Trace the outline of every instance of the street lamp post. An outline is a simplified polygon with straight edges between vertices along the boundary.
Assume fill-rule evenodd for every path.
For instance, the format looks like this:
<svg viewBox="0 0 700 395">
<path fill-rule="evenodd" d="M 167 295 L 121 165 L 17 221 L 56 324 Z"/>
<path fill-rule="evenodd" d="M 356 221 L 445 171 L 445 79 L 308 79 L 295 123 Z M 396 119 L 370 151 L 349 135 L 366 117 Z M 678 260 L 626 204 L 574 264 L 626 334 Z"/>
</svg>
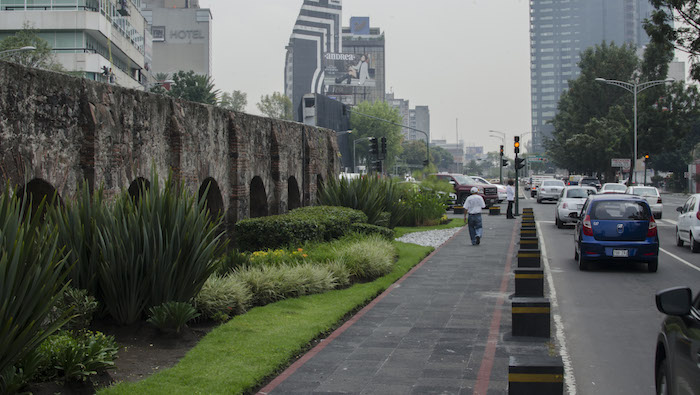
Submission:
<svg viewBox="0 0 700 395">
<path fill-rule="evenodd" d="M 595 81 L 619 87 L 625 89 L 633 94 L 634 108 L 634 157 L 632 161 L 631 172 L 632 170 L 632 183 L 636 185 L 635 163 L 637 159 L 638 152 L 637 139 L 637 99 L 638 93 L 648 88 L 655 86 L 673 82 L 674 78 L 668 78 L 664 80 L 657 80 L 640 83 L 634 82 L 634 83 L 615 80 L 609 80 L 602 78 L 596 78 Z"/>
<path fill-rule="evenodd" d="M 19 48 L 0 51 L 0 57 L 2 56 L 16 52 L 19 52 L 36 50 L 36 47 L 32 46 L 26 46 Z"/>
</svg>

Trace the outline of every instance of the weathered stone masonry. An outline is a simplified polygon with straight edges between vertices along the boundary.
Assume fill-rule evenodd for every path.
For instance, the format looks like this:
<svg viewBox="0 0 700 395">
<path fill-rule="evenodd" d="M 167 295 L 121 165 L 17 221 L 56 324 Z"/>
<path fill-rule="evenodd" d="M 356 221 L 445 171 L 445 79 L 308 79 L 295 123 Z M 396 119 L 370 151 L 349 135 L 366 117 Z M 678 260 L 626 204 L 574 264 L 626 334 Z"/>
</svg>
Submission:
<svg viewBox="0 0 700 395">
<path fill-rule="evenodd" d="M 31 187 L 46 191 L 55 189 L 63 200 L 72 198 L 84 179 L 92 189 L 101 184 L 110 198 L 141 178 L 149 180 L 153 163 L 162 179 L 171 171 L 193 193 L 203 193 L 207 185 L 211 185 L 207 198 L 210 206 L 216 210 L 224 210 L 228 229 L 239 219 L 255 216 L 282 213 L 301 205 L 309 205 L 315 200 L 319 183 L 338 174 L 340 165 L 334 131 L 304 125 L 234 112 L 215 107 L 95 82 L 0 61 L 0 181 L 22 186 L 32 182 Z"/>
</svg>

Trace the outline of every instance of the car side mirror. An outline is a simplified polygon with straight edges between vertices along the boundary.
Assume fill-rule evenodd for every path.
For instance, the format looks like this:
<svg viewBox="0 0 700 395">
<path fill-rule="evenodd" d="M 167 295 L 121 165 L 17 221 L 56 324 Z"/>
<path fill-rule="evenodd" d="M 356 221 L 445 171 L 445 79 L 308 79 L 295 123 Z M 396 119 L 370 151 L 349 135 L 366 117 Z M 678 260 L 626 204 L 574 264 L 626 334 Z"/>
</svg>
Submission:
<svg viewBox="0 0 700 395">
<path fill-rule="evenodd" d="M 579 214 L 576 212 L 571 212 L 570 214 L 569 212 L 569 217 L 575 219 L 579 219 Z"/>
<path fill-rule="evenodd" d="M 678 207 L 677 206 L 676 211 L 680 213 L 683 211 L 683 207 L 681 206 L 682 207 Z"/>
<path fill-rule="evenodd" d="M 692 301 L 692 293 L 689 287 L 676 287 L 660 291 L 655 295 L 657 309 L 664 314 L 676 316 L 684 316 L 690 313 Z"/>
</svg>

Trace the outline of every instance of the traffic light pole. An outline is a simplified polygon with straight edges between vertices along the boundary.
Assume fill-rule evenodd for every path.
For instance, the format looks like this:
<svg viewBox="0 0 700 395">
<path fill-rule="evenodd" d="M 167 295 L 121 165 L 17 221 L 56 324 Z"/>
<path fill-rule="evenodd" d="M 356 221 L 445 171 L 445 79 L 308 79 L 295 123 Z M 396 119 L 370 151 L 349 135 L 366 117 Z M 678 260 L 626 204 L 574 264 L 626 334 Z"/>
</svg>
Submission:
<svg viewBox="0 0 700 395">
<path fill-rule="evenodd" d="M 514 198 L 515 200 L 514 211 L 513 215 L 518 217 L 519 213 L 519 180 L 518 157 L 518 153 L 515 153 L 514 168 L 515 166 L 515 193 Z"/>
<path fill-rule="evenodd" d="M 500 146 L 500 150 L 499 173 L 500 185 L 503 185 L 503 178 L 502 174 L 503 166 L 504 146 L 502 145 Z"/>
</svg>

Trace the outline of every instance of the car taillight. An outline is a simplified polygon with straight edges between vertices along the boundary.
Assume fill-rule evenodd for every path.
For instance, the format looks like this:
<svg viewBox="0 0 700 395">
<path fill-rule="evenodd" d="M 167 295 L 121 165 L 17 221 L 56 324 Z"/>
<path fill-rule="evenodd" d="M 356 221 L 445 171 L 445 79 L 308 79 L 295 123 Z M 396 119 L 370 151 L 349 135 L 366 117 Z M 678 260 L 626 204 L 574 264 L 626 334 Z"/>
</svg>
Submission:
<svg viewBox="0 0 700 395">
<path fill-rule="evenodd" d="M 657 204 L 662 204 L 662 199 L 660 196 L 657 201 Z"/>
<path fill-rule="evenodd" d="M 699 221 L 700 219 L 700 212 L 699 210 L 696 214 L 696 217 Z"/>
<path fill-rule="evenodd" d="M 592 230 L 590 215 L 586 215 L 582 223 L 583 230 L 583 234 L 587 236 L 593 236 L 593 228 Z"/>
<path fill-rule="evenodd" d="M 566 209 L 568 206 L 566 202 L 565 201 L 562 205 L 562 208 Z"/>
<path fill-rule="evenodd" d="M 653 215 L 650 219 L 649 224 L 647 235 L 647 237 L 655 237 L 657 234 L 657 225 L 653 217 Z"/>
</svg>

